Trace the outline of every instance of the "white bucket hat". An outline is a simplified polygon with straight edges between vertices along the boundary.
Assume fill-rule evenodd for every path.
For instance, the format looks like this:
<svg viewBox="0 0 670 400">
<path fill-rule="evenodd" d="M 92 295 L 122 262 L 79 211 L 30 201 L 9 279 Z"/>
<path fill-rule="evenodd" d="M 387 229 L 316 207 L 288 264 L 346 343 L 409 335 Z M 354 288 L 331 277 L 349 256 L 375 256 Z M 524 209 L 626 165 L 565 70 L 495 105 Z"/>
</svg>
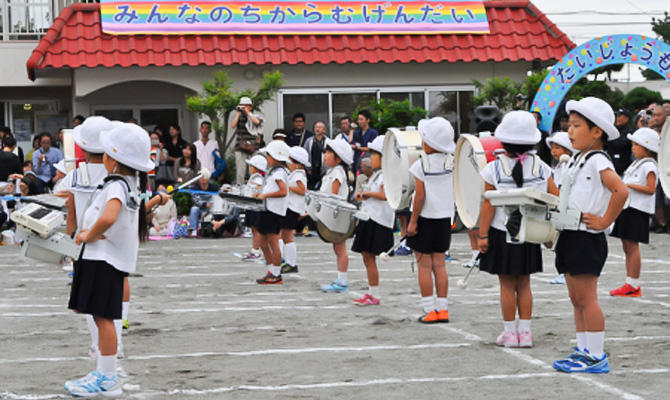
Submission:
<svg viewBox="0 0 670 400">
<path fill-rule="evenodd" d="M 264 148 L 259 151 L 264 154 L 269 154 L 273 158 L 278 161 L 283 162 L 290 162 L 289 158 L 290 156 L 290 147 L 283 141 L 277 140 L 273 140 Z"/>
<path fill-rule="evenodd" d="M 655 153 L 659 153 L 660 136 L 657 132 L 650 128 L 644 127 L 637 130 L 632 134 L 628 134 L 627 138 L 633 142 Z"/>
<path fill-rule="evenodd" d="M 593 97 L 586 97 L 578 101 L 571 100 L 566 103 L 566 112 L 570 113 L 573 111 L 577 112 L 587 118 L 604 131 L 609 141 L 615 140 L 620 136 L 619 132 L 615 126 L 615 117 L 614 112 L 610 105 L 601 99 Z"/>
<path fill-rule="evenodd" d="M 552 143 L 554 143 L 563 147 L 570 151 L 572 153 L 574 153 L 574 149 L 572 148 L 568 132 L 559 131 L 554 133 L 551 137 L 548 137 L 545 141 L 546 145 L 550 148 Z"/>
<path fill-rule="evenodd" d="M 444 153 L 452 153 L 455 151 L 454 130 L 450 122 L 442 117 L 435 117 L 433 118 L 420 120 L 418 124 L 418 130 L 424 142 L 437 151 Z"/>
<path fill-rule="evenodd" d="M 260 155 L 255 155 L 249 159 L 245 160 L 246 163 L 263 172 L 267 172 L 267 160 L 264 156 Z"/>
<path fill-rule="evenodd" d="M 65 164 L 65 160 L 62 160 L 54 164 L 54 168 L 58 171 L 66 175 L 67 175 L 67 172 Z"/>
<path fill-rule="evenodd" d="M 335 153 L 342 161 L 348 165 L 351 165 L 353 162 L 354 153 L 349 143 L 344 139 L 340 137 L 334 140 L 326 138 L 326 148 L 332 149 Z"/>
<path fill-rule="evenodd" d="M 537 128 L 537 123 L 535 118 L 530 112 L 519 110 L 507 113 L 495 130 L 494 136 L 502 142 L 505 143 L 521 145 L 533 145 L 538 143 L 541 138 L 541 133 Z"/>
<path fill-rule="evenodd" d="M 237 104 L 242 105 L 246 105 L 253 106 L 252 100 L 248 97 L 244 96 L 245 97 L 241 97 L 239 103 Z"/>
<path fill-rule="evenodd" d="M 294 146 L 290 148 L 289 154 L 291 159 L 299 163 L 308 168 L 312 167 L 309 161 L 309 156 L 306 150 L 299 146 Z"/>
<path fill-rule="evenodd" d="M 128 123 L 117 123 L 112 129 L 101 132 L 100 137 L 100 141 L 104 152 L 110 157 L 122 164 L 141 172 L 147 172 L 155 169 L 155 164 L 150 158 L 151 144 L 149 136 L 146 130 L 136 124 Z"/>
<path fill-rule="evenodd" d="M 386 136 L 380 135 L 379 135 L 371 142 L 367 146 L 369 150 L 374 151 L 381 154 L 383 153 L 383 145 L 385 137 Z"/>
<path fill-rule="evenodd" d="M 102 116 L 90 116 L 80 125 L 74 128 L 73 137 L 75 143 L 84 150 L 90 153 L 99 154 L 105 152 L 100 142 L 100 133 L 113 128 L 113 122 Z"/>
</svg>

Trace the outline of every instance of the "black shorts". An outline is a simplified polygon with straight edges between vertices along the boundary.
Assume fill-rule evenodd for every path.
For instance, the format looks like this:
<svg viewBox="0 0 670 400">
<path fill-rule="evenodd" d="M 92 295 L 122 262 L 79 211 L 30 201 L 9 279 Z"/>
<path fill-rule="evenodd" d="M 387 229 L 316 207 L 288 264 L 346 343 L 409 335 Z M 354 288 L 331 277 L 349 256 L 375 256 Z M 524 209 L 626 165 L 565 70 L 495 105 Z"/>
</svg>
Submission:
<svg viewBox="0 0 670 400">
<path fill-rule="evenodd" d="M 435 219 L 431 219 L 420 217 L 418 219 L 418 231 L 417 235 L 407 238 L 407 246 L 417 252 L 426 254 L 433 253 L 444 253 L 449 250 L 451 239 L 451 218 Z"/>
<path fill-rule="evenodd" d="M 625 209 L 624 209 L 616 220 L 611 236 L 640 243 L 649 244 L 649 237 L 650 215 L 640 210 L 630 207 Z"/>
<path fill-rule="evenodd" d="M 608 247 L 605 233 L 592 233 L 584 231 L 561 231 L 556 247 L 556 252 L 555 263 L 557 271 L 561 273 L 574 275 L 583 274 L 589 274 L 600 276 L 606 260 L 608 252 Z"/>
<path fill-rule="evenodd" d="M 542 254 L 540 245 L 528 243 L 518 244 L 507 243 L 506 238 L 507 232 L 490 227 L 488 234 L 488 239 L 489 247 L 487 252 L 480 255 L 480 270 L 484 271 L 497 275 L 510 275 L 517 276 L 528 275 L 537 272 L 542 272 Z"/>
<path fill-rule="evenodd" d="M 258 222 L 256 228 L 261 235 L 274 234 L 280 234 L 281 221 L 284 217 L 274 213 L 270 211 L 263 211 L 259 213 Z"/>
<path fill-rule="evenodd" d="M 352 251 L 360 253 L 365 252 L 378 255 L 391 249 L 394 243 L 393 234 L 393 230 L 379 224 L 371 219 L 367 221 L 360 221 L 356 228 L 355 237 L 352 247 Z"/>
<path fill-rule="evenodd" d="M 129 274 L 118 270 L 104 261 L 82 259 L 74 262 L 74 274 L 68 308 L 84 314 L 89 314 L 98 317 L 110 319 L 120 319 L 122 315 L 123 285 L 124 278 Z"/>
<path fill-rule="evenodd" d="M 283 229 L 295 230 L 297 228 L 298 224 L 298 220 L 300 216 L 299 214 L 289 209 L 287 209 L 285 217 L 281 218 L 280 228 Z"/>
<path fill-rule="evenodd" d="M 252 211 L 248 210 L 249 211 L 245 211 L 244 226 L 249 227 L 255 227 L 258 225 L 260 212 L 256 211 Z"/>
</svg>

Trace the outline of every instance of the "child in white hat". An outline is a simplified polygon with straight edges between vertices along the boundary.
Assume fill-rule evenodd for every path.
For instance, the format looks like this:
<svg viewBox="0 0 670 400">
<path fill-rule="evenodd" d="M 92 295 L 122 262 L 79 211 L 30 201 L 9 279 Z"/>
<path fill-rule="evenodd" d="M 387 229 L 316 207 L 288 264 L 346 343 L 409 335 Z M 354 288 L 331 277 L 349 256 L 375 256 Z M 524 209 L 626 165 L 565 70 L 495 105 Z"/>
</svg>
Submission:
<svg viewBox="0 0 670 400">
<path fill-rule="evenodd" d="M 140 200 L 137 176 L 140 172 L 139 187 L 146 188 L 146 173 L 155 167 L 150 158 L 150 140 L 146 131 L 137 125 L 126 123 L 100 133 L 100 146 L 104 150 L 103 163 L 109 175 L 105 180 L 101 188 L 96 191 L 82 218 L 81 230 L 76 236 L 76 242 L 85 244 L 80 258 L 75 265 L 74 276 L 70 295 L 69 308 L 78 312 L 93 315 L 99 334 L 97 369 L 81 379 L 65 382 L 65 389 L 73 395 L 90 397 L 94 395 L 118 396 L 122 394 L 121 382 L 116 373 L 117 347 L 117 336 L 114 321 L 121 318 L 125 276 L 135 271 L 140 240 L 145 240 L 147 233 L 145 202 Z M 136 235 L 128 234 L 137 231 Z"/>
<path fill-rule="evenodd" d="M 480 270 L 497 275 L 499 280 L 503 330 L 496 340 L 497 345 L 507 347 L 532 347 L 533 343 L 531 328 L 532 304 L 532 294 L 530 284 L 530 275 L 542 271 L 542 253 L 540 245 L 531 243 L 513 244 L 507 242 L 508 220 L 502 207 L 493 207 L 488 200 L 484 199 L 481 206 L 479 242 L 480 252 Z M 495 131 L 495 137 L 502 142 L 505 154 L 498 155 L 494 161 L 488 164 L 480 173 L 485 182 L 485 190 L 501 190 L 528 187 L 558 195 L 558 190 L 553 182 L 551 168 L 541 160 L 534 150 L 541 137 L 533 115 L 526 111 L 513 111 L 505 115 Z M 518 327 L 516 319 L 517 311 L 519 316 Z"/>
<path fill-rule="evenodd" d="M 615 117 L 612 108 L 602 100 L 591 96 L 578 101 L 571 100 L 566 103 L 566 110 L 569 114 L 569 135 L 572 146 L 577 153 L 571 162 L 562 183 L 562 191 L 570 187 L 568 198 L 568 209 L 581 213 L 581 221 L 575 229 L 563 229 L 556 244 L 556 267 L 559 273 L 564 273 L 574 310 L 577 344 L 576 350 L 567 357 L 553 362 L 554 369 L 566 372 L 607 373 L 610 369 L 608 358 L 604 351 L 604 317 L 597 299 L 598 279 L 607 258 L 607 240 L 605 234 L 620 213 L 628 195 L 628 190 L 617 174 L 609 157 L 603 150 L 606 143 L 619 137 L 619 133 L 614 125 Z"/>
<path fill-rule="evenodd" d="M 395 220 L 394 211 L 386 200 L 383 184 L 382 159 L 384 136 L 378 136 L 368 144 L 371 166 L 373 173 L 368 180 L 362 192 L 356 193 L 355 198 L 362 202 L 362 207 L 369 214 L 370 219 L 366 221 L 361 221 L 357 224 L 352 250 L 362 254 L 363 261 L 366 268 L 369 287 L 368 293 L 354 302 L 360 305 L 379 305 L 381 298 L 379 287 L 379 273 L 376 262 L 377 256 L 393 247 L 393 228 Z"/>
<path fill-rule="evenodd" d="M 305 203 L 304 199 L 307 188 L 307 179 L 305 167 L 310 168 L 309 156 L 306 150 L 299 146 L 292 146 L 289 152 L 290 159 L 289 170 L 291 171 L 288 177 L 288 208 L 286 214 L 281 223 L 281 238 L 279 242 L 281 253 L 285 260 L 282 266 L 281 273 L 298 273 L 297 256 L 297 250 L 296 245 L 293 239 L 293 232 L 296 230 L 300 216 L 305 213 Z"/>
<path fill-rule="evenodd" d="M 257 154 L 245 161 L 249 166 L 250 177 L 249 178 L 246 185 L 251 187 L 255 191 L 259 191 L 262 189 L 265 179 L 265 174 L 267 170 L 267 160 L 265 156 Z M 252 230 L 252 247 L 249 252 L 242 256 L 242 259 L 246 261 L 252 261 L 260 259 L 262 255 L 260 250 L 261 246 L 261 238 L 256 227 L 258 223 L 259 212 L 255 211 L 245 210 L 244 225 Z"/>
<path fill-rule="evenodd" d="M 448 302 L 447 304 L 448 278 L 446 268 L 445 252 L 449 250 L 451 239 L 451 223 L 454 213 L 453 180 L 452 168 L 453 164 L 453 153 L 455 149 L 453 126 L 441 116 L 425 120 L 421 120 L 417 126 L 423 142 L 423 150 L 427 154 L 410 166 L 409 173 L 415 177 L 415 190 L 410 208 L 411 214 L 407 229 L 407 246 L 413 250 L 419 267 L 418 274 L 418 281 L 421 293 L 421 301 L 424 313 L 418 320 L 423 323 L 449 323 Z M 433 297 L 433 277 L 437 298 L 437 302 Z"/>
<path fill-rule="evenodd" d="M 609 295 L 624 297 L 641 297 L 640 279 L 641 259 L 639 243 L 649 244 L 649 231 L 650 215 L 654 214 L 656 188 L 658 181 L 658 169 L 656 161 L 659 148 L 660 137 L 657 132 L 649 128 L 640 128 L 632 134 L 628 134 L 627 138 L 632 142 L 632 152 L 636 160 L 624 171 L 623 181 L 629 189 L 629 206 L 622 211 L 616 221 L 611 235 L 620 238 L 626 258 L 626 277 L 624 285 L 611 291 Z"/>
<path fill-rule="evenodd" d="M 323 162 L 328 169 L 327 173 L 322 177 L 320 191 L 326 193 L 334 194 L 344 200 L 348 199 L 349 194 L 348 173 L 350 165 L 353 163 L 354 155 L 352 148 L 344 139 L 340 138 L 333 140 L 326 138 L 326 144 Z M 348 256 L 345 241 L 338 243 L 333 243 L 333 247 L 337 260 L 338 275 L 336 280 L 329 284 L 321 286 L 321 290 L 325 292 L 342 293 L 348 292 L 349 288 L 348 283 Z"/>
<path fill-rule="evenodd" d="M 261 239 L 261 246 L 268 268 L 267 274 L 263 277 L 256 280 L 257 284 L 282 284 L 281 267 L 281 253 L 279 245 L 279 236 L 281 228 L 281 220 L 285 217 L 289 203 L 288 192 L 288 173 L 285 165 L 290 162 L 290 148 L 284 141 L 274 140 L 268 146 L 261 151 L 266 155 L 268 170 L 263 187 L 258 198 L 265 200 L 266 210 L 259 213 L 257 229 Z"/>
</svg>

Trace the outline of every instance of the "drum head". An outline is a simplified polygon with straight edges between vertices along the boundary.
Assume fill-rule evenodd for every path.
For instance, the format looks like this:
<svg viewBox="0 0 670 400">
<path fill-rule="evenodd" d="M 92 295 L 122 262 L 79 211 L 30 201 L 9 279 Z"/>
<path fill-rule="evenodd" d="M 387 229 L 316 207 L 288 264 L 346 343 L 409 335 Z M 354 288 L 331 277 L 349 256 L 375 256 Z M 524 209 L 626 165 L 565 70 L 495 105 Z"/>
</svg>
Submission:
<svg viewBox="0 0 670 400">
<path fill-rule="evenodd" d="M 324 242 L 331 243 L 341 243 L 345 241 L 349 238 L 353 236 L 356 228 L 356 224 L 351 224 L 350 231 L 344 234 L 335 232 L 330 230 L 320 221 L 316 220 L 317 232 L 319 236 Z"/>
<path fill-rule="evenodd" d="M 395 129 L 387 131 L 384 141 L 382 159 L 382 163 L 384 190 L 388 203 L 394 210 L 405 209 L 409 207 L 409 199 L 414 190 L 414 180 L 409 173 L 409 168 L 418 158 L 422 151 L 422 143 L 420 135 L 417 130 L 411 130 L 403 131 Z"/>
<path fill-rule="evenodd" d="M 454 174 L 453 178 L 454 196 L 459 218 L 468 229 L 473 229 L 478 227 L 481 204 L 484 191 L 484 182 L 479 173 L 487 164 L 484 150 L 478 138 L 470 134 L 461 134 L 458 140 L 456 147 L 454 161 Z"/>
<path fill-rule="evenodd" d="M 666 194 L 670 193 L 670 122 L 670 118 L 667 118 L 661 133 L 660 146 L 658 156 L 658 161 L 659 179 L 663 189 Z"/>
</svg>

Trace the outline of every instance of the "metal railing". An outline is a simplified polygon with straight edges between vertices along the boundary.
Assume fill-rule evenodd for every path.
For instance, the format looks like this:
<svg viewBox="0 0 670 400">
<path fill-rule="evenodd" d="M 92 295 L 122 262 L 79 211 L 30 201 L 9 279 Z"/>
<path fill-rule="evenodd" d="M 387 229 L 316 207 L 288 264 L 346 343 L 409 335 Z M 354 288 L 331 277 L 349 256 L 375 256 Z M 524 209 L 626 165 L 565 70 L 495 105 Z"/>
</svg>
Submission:
<svg viewBox="0 0 670 400">
<path fill-rule="evenodd" d="M 60 12 L 65 7 L 75 3 L 96 3 L 100 0 L 0 0 L 0 37 L 3 41 L 16 40 L 38 40 L 44 35 Z"/>
</svg>

